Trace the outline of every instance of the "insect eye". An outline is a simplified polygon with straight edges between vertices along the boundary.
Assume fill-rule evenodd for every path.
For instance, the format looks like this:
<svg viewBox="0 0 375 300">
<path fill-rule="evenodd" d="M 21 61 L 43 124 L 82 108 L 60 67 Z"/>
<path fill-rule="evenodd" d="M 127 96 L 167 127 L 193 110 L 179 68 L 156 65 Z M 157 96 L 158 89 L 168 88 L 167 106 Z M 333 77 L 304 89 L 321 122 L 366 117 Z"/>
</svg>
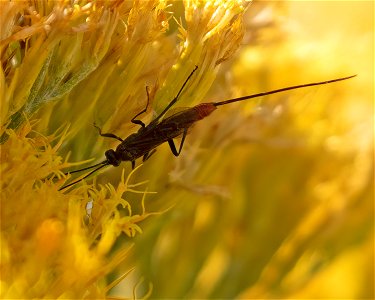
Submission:
<svg viewBox="0 0 375 300">
<path fill-rule="evenodd" d="M 114 166 L 119 166 L 121 162 L 122 161 L 118 159 L 116 155 L 116 152 L 114 150 L 110 149 L 105 152 L 105 155 L 108 161 L 108 163 Z"/>
</svg>

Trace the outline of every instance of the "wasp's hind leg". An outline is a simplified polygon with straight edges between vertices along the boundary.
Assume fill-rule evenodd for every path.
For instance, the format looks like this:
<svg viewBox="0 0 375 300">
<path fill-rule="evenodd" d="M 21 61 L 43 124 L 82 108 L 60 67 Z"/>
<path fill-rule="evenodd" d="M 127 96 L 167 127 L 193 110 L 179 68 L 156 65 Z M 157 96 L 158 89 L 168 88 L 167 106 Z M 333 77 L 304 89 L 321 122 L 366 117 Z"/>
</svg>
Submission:
<svg viewBox="0 0 375 300">
<path fill-rule="evenodd" d="M 178 92 L 176 96 L 167 106 L 153 121 L 155 121 L 161 119 L 174 104 L 178 101 L 179 97 L 182 92 L 184 88 L 195 72 L 198 68 L 198 66 L 195 66 L 195 67 L 188 77 L 187 78 Z"/>
<path fill-rule="evenodd" d="M 96 129 L 97 127 L 100 136 L 105 137 L 113 138 L 118 140 L 122 142 L 123 142 L 123 139 L 119 137 L 114 134 L 110 133 L 102 133 L 100 126 L 99 128 L 95 123 L 93 124 Z"/>
<path fill-rule="evenodd" d="M 168 143 L 172 152 L 175 156 L 179 156 L 182 150 L 183 145 L 187 134 L 188 130 L 189 129 L 185 128 L 183 133 L 181 142 L 179 148 L 178 152 L 174 143 L 173 139 L 168 140 Z"/>
<path fill-rule="evenodd" d="M 146 86 L 147 99 L 147 103 L 145 108 L 140 112 L 134 116 L 131 120 L 132 123 L 139 125 L 144 128 L 147 126 L 140 120 L 136 119 L 137 117 L 146 112 L 149 104 L 150 99 L 148 87 Z"/>
</svg>

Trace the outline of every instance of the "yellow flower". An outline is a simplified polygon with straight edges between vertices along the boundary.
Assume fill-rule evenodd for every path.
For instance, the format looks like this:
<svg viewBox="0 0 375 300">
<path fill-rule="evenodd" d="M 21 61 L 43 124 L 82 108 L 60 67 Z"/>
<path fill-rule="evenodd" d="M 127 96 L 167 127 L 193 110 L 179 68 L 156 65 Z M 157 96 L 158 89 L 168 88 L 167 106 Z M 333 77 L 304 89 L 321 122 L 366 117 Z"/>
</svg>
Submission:
<svg viewBox="0 0 375 300">
<path fill-rule="evenodd" d="M 78 192 L 65 195 L 57 190 L 62 181 L 53 178 L 45 179 L 48 174 L 54 173 L 61 177 L 59 169 L 69 164 L 61 164 L 61 160 L 57 153 L 62 139 L 53 147 L 49 146 L 52 139 L 41 136 L 29 138 L 31 126 L 27 125 L 17 134 L 12 130 L 7 131 L 9 138 L 1 149 L 1 200 L 2 282 L 2 296 L 6 298 L 56 298 L 60 297 L 81 298 L 103 298 L 106 284 L 104 276 L 113 271 L 115 266 L 125 260 L 131 246 L 125 246 L 117 251 L 113 251 L 113 245 L 122 232 L 132 237 L 142 229 L 136 224 L 151 215 L 145 211 L 143 197 L 141 206 L 142 210 L 139 215 L 133 215 L 129 204 L 124 198 L 124 193 L 137 192 L 145 195 L 149 192 L 137 191 L 129 182 L 130 176 L 125 182 L 124 177 L 116 190 L 110 184 L 97 190 L 88 185 L 81 186 Z M 89 202 L 92 206 L 89 210 L 86 206 Z M 122 208 L 128 208 L 125 214 Z"/>
</svg>

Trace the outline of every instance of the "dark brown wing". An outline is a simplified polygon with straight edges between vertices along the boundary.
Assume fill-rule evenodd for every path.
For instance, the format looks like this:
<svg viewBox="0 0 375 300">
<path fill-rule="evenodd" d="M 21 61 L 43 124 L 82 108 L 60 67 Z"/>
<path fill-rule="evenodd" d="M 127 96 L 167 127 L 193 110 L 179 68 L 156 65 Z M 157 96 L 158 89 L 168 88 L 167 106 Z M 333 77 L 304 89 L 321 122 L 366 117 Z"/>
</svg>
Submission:
<svg viewBox="0 0 375 300">
<path fill-rule="evenodd" d="M 122 142 L 118 147 L 120 152 L 125 151 L 131 153 L 133 158 L 142 156 L 158 146 L 181 135 L 185 130 L 190 128 L 194 123 L 203 118 L 216 108 L 211 104 L 202 104 L 191 108 L 186 108 L 164 119 L 158 123 L 152 122 L 144 128 L 142 128 L 136 133 L 131 135 Z"/>
<path fill-rule="evenodd" d="M 152 123 L 144 128 L 142 128 L 136 133 L 131 135 L 124 140 L 117 148 L 118 151 L 123 152 L 131 153 L 131 157 L 137 158 L 141 157 L 160 145 L 182 134 L 183 128 L 179 129 L 178 125 L 174 122 L 165 122 L 168 118 L 158 124 L 154 125 Z"/>
</svg>

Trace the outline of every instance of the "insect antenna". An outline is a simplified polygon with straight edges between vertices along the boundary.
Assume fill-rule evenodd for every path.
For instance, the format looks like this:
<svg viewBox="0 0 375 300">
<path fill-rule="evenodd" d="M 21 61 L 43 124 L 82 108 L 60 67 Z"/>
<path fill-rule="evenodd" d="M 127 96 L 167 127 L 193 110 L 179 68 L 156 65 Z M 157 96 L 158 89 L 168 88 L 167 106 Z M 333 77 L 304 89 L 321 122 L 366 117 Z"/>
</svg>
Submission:
<svg viewBox="0 0 375 300">
<path fill-rule="evenodd" d="M 346 80 L 354 77 L 358 75 L 353 75 L 347 77 L 339 78 L 331 80 L 319 82 L 305 84 L 292 86 L 265 92 L 255 94 L 241 97 L 222 101 L 218 102 L 213 102 L 212 104 L 216 107 L 221 105 L 225 105 L 231 103 L 250 99 L 254 98 L 268 95 L 286 91 L 296 89 L 302 88 L 319 85 L 327 84 L 340 81 Z"/>
<path fill-rule="evenodd" d="M 60 188 L 59 187 L 59 191 L 67 188 L 83 180 L 91 175 L 102 168 L 109 165 L 109 164 L 106 159 L 105 161 L 102 162 L 89 167 L 88 167 L 70 172 L 66 173 L 66 174 L 79 172 L 82 171 L 94 168 L 95 168 L 96 166 L 97 168 L 92 171 L 86 175 L 82 178 L 71 183 Z M 98 168 L 97 166 L 99 166 Z"/>
<path fill-rule="evenodd" d="M 94 168 L 100 165 L 102 165 L 108 162 L 107 161 L 106 159 L 105 161 L 103 161 L 97 164 L 84 168 L 72 171 L 65 173 L 65 175 L 79 172 L 90 169 Z"/>
</svg>

